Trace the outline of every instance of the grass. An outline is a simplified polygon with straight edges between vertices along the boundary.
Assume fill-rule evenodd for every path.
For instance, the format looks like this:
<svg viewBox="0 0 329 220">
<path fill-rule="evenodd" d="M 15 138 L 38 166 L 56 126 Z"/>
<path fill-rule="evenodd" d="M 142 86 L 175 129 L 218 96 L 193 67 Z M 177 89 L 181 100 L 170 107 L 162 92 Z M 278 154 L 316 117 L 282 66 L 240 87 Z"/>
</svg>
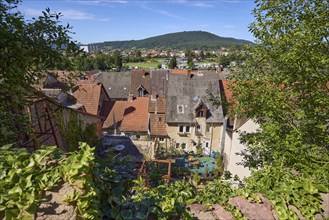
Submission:
<svg viewBox="0 0 329 220">
<path fill-rule="evenodd" d="M 138 63 L 140 62 L 134 63 L 123 63 L 124 66 L 131 67 L 136 67 L 136 66 L 142 69 L 147 69 L 154 68 L 156 69 L 160 63 L 161 65 L 162 63 L 157 61 L 153 61 L 151 62 L 142 62 Z"/>
</svg>

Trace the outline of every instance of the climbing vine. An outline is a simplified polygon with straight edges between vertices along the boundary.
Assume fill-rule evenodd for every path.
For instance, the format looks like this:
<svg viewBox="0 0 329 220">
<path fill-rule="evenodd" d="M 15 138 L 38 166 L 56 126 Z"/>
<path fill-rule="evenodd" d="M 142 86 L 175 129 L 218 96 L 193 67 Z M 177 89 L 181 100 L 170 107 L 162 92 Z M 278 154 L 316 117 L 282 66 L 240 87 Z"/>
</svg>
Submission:
<svg viewBox="0 0 329 220">
<path fill-rule="evenodd" d="M 79 117 L 77 112 L 70 111 L 68 112 L 68 116 L 66 119 L 64 116 L 64 110 L 59 110 L 56 114 L 56 118 L 59 125 L 61 135 L 63 138 L 69 151 L 74 151 L 78 145 L 79 142 L 85 142 L 92 146 L 99 146 L 99 140 L 97 136 L 96 135 L 96 128 L 95 124 L 86 124 L 79 120 Z"/>
</svg>

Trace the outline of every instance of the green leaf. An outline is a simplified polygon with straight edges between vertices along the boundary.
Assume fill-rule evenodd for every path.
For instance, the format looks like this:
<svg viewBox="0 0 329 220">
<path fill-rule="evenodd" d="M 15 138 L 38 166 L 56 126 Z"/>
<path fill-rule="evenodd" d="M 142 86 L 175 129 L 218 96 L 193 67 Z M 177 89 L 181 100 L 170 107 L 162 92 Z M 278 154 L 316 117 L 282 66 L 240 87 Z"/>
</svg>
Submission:
<svg viewBox="0 0 329 220">
<path fill-rule="evenodd" d="M 0 146 L 0 150 L 6 150 L 10 149 L 13 145 L 14 144 L 8 144 L 6 145 L 5 145 L 1 147 Z"/>
<path fill-rule="evenodd" d="M 121 217 L 124 219 L 133 219 L 132 211 L 130 210 L 122 210 L 121 213 Z"/>
<path fill-rule="evenodd" d="M 19 209 L 9 209 L 5 210 L 5 219 L 8 220 L 15 220 L 17 219 L 20 212 Z"/>
<path fill-rule="evenodd" d="M 145 219 L 148 217 L 144 214 L 146 213 L 141 212 L 137 212 L 136 214 L 136 218 L 139 219 Z"/>
</svg>

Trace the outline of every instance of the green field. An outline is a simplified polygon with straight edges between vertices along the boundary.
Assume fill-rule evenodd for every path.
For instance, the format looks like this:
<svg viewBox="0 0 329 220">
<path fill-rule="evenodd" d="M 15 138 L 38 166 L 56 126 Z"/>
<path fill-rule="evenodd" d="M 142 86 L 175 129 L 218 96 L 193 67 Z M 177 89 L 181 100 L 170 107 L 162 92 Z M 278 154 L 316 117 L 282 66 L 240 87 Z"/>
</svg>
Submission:
<svg viewBox="0 0 329 220">
<path fill-rule="evenodd" d="M 152 61 L 154 62 L 144 62 L 128 63 L 123 63 L 123 66 L 126 67 L 136 67 L 136 66 L 142 69 L 146 69 L 145 70 L 152 68 L 157 68 L 159 64 L 163 64 L 157 61 Z"/>
</svg>

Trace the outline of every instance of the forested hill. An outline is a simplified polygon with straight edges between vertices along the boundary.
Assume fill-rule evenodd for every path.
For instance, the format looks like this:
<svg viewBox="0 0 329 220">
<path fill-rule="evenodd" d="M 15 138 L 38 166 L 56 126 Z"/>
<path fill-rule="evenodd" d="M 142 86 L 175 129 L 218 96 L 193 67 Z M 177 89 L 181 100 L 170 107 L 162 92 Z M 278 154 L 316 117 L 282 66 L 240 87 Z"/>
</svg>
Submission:
<svg viewBox="0 0 329 220">
<path fill-rule="evenodd" d="M 230 47 L 234 45 L 240 46 L 246 44 L 252 44 L 252 42 L 245 40 L 231 38 L 221 37 L 211 33 L 202 31 L 187 31 L 183 32 L 173 33 L 152 37 L 140 40 L 118 41 L 109 41 L 101 43 L 96 43 L 92 45 L 97 45 L 99 49 L 106 47 L 113 49 L 130 49 L 134 48 L 139 49 L 143 48 L 148 49 L 178 49 L 182 50 L 189 49 L 217 49 L 221 47 Z"/>
</svg>

